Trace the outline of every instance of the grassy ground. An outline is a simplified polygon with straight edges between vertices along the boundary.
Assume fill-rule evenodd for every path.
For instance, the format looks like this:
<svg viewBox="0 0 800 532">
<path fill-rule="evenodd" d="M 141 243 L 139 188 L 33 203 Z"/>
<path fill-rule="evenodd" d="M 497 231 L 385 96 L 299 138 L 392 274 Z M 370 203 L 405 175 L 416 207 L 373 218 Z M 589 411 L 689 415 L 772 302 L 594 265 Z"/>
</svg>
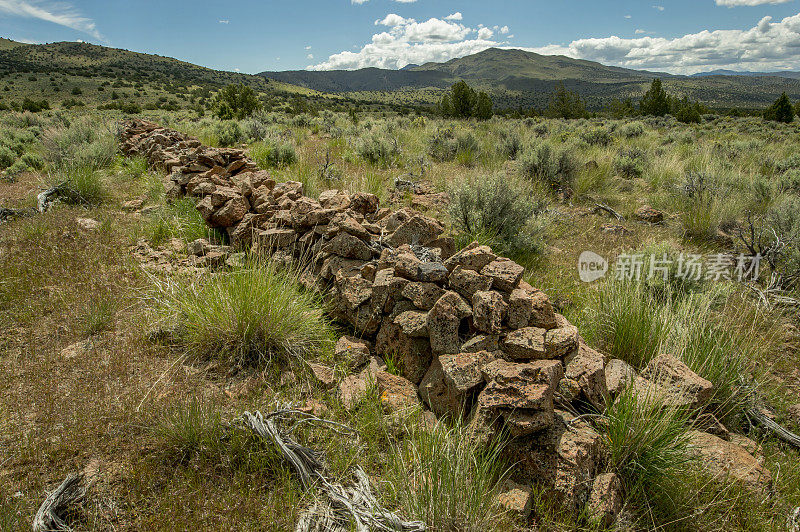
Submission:
<svg viewBox="0 0 800 532">
<path fill-rule="evenodd" d="M 101 472 L 94 494 L 76 517 L 76 529 L 127 530 L 223 529 L 290 530 L 309 498 L 273 452 L 228 425 L 244 410 L 267 409 L 277 400 L 290 400 L 358 429 L 358 437 L 342 440 L 310 429 L 297 436 L 326 451 L 334 475 L 342 475 L 356 462 L 375 478 L 383 502 L 411 517 L 427 519 L 441 530 L 525 529 L 487 503 L 504 464 L 485 459 L 493 454 L 465 446 L 461 429 L 442 426 L 431 433 L 413 416 L 401 424 L 383 415 L 377 397 L 370 397 L 354 412 L 346 412 L 331 393 L 310 384 L 304 368 L 289 356 L 272 357 L 272 363 L 240 363 L 251 351 L 236 344 L 237 357 L 200 355 L 203 333 L 185 345 L 165 345 L 147 340 L 161 298 L 156 287 L 218 282 L 216 277 L 177 267 L 184 243 L 206 233 L 190 205 L 165 205 L 160 179 L 139 160 L 124 161 L 114 153 L 113 128 L 91 126 L 76 109 L 68 113 L 0 114 L 5 142 L 18 161 L 27 153 L 38 155 L 44 163 L 39 169 L 28 167 L 0 182 L 1 207 L 30 207 L 42 186 L 66 180 L 97 200 L 83 205 L 61 205 L 44 214 L 18 219 L 0 226 L 0 369 L 0 499 L 0 530 L 26 530 L 44 494 L 67 474 L 97 460 Z M 216 145 L 241 145 L 280 179 L 302 180 L 310 196 L 334 187 L 377 193 L 385 205 L 404 206 L 421 199 L 394 190 L 395 178 L 430 182 L 434 192 L 447 192 L 469 222 L 447 205 L 427 210 L 450 226 L 462 242 L 477 238 L 502 248 L 528 267 L 527 280 L 546 291 L 592 345 L 640 365 L 666 347 L 721 385 L 730 385 L 734 376 L 718 370 L 733 359 L 760 386 L 782 422 L 797 429 L 786 409 L 800 391 L 796 314 L 762 310 L 739 284 L 707 282 L 667 288 L 653 283 L 619 294 L 611 282 L 583 283 L 578 279 L 577 258 L 584 249 L 612 258 L 626 250 L 708 253 L 743 251 L 734 234 L 748 218 L 770 220 L 799 193 L 796 126 L 768 126 L 758 120 L 713 119 L 692 127 L 658 119 L 628 122 L 492 121 L 485 123 L 456 123 L 421 118 L 365 116 L 261 114 L 236 124 L 155 110 L 150 116 Z M 672 507 L 632 477 L 629 508 L 638 529 L 782 530 L 787 508 L 800 505 L 800 475 L 795 452 L 753 430 L 749 437 L 764 441 L 762 454 L 775 483 L 773 496 L 756 498 L 734 486 L 720 486 L 680 469 L 669 445 L 661 457 L 676 467 L 679 481 L 662 483 Z M 140 238 L 175 254 L 174 271 L 144 269 L 131 251 Z M 408 474 L 435 459 L 445 483 L 422 494 L 423 481 L 401 487 Z M 560 517 L 555 508 L 539 505 L 534 520 L 541 528 L 568 530 L 589 525 Z M 301 333 L 319 344 L 287 335 L 285 341 L 306 358 L 324 357 L 326 349 L 314 330 Z M 666 223 L 649 226 L 630 217 L 644 203 L 665 211 Z M 120 204 L 142 196 L 153 209 L 151 214 L 124 213 Z M 743 432 L 749 429 L 731 405 L 725 412 L 730 429 Z M 609 443 L 630 456 L 640 450 L 609 433 Z M 789 280 L 794 258 L 785 253 L 775 267 Z M 593 209 L 600 202 L 627 217 L 621 222 Z M 280 341 L 257 334 L 252 341 L 271 352 Z M 633 404 L 629 426 L 651 427 Z M 93 123 L 110 124 L 121 115 L 92 115 Z M 78 224 L 79 218 L 94 218 L 100 225 L 89 231 Z M 429 501 L 438 495 L 447 512 L 437 515 Z M 319 304 L 311 299 L 299 303 L 316 317 Z M 219 280 L 220 299 L 237 291 Z M 469 493 L 471 504 L 465 510 L 456 494 Z M 496 175 L 507 187 L 486 187 Z M 187 307 L 186 299 L 167 299 L 167 303 Z M 238 324 L 265 314 L 242 314 Z M 682 323 L 681 335 L 666 329 Z M 211 307 L 190 301 L 198 312 Z M 796 289 L 787 279 L 786 294 Z"/>
</svg>

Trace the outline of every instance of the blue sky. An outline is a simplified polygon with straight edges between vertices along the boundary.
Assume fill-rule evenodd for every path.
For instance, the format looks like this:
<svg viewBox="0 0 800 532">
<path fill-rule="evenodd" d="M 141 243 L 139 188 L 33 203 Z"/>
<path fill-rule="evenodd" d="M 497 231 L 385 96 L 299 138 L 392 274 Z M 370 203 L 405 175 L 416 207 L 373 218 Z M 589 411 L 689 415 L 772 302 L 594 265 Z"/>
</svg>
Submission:
<svg viewBox="0 0 800 532">
<path fill-rule="evenodd" d="M 209 0 L 78 0 L 54 2 L 47 0 L 0 0 L 0 35 L 25 42 L 84 41 L 177 58 L 213 68 L 254 73 L 266 70 L 356 68 L 370 66 L 399 68 L 409 63 L 446 60 L 494 46 L 521 48 L 546 54 L 562 54 L 626 67 L 686 73 L 722 68 L 741 70 L 800 70 L 800 0 L 521 0 L 464 1 L 436 0 L 258 0 L 221 2 Z"/>
</svg>

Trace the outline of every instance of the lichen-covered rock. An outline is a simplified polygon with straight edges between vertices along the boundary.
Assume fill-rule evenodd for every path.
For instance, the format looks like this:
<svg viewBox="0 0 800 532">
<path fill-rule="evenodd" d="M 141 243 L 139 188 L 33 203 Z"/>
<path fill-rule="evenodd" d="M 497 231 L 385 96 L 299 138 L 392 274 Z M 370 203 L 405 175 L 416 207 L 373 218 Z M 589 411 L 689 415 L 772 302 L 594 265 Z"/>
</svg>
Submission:
<svg viewBox="0 0 800 532">
<path fill-rule="evenodd" d="M 587 514 L 591 522 L 603 528 L 607 528 L 613 524 L 622 509 L 623 503 L 623 499 L 622 484 L 620 478 L 614 473 L 605 473 L 597 476 L 594 480 L 587 504 Z"/>
<path fill-rule="evenodd" d="M 346 232 L 339 232 L 336 236 L 323 246 L 322 250 L 327 253 L 330 253 L 341 257 L 366 261 L 372 259 L 372 249 L 361 239 Z"/>
<path fill-rule="evenodd" d="M 445 290 L 436 283 L 424 282 L 409 282 L 402 287 L 401 296 L 409 299 L 418 308 L 422 310 L 430 310 L 438 299 L 445 293 Z"/>
<path fill-rule="evenodd" d="M 685 364 L 672 355 L 662 354 L 650 361 L 645 369 L 641 372 L 641 377 L 660 386 L 669 397 L 672 403 L 690 407 L 698 407 L 704 405 L 711 399 L 713 392 L 713 384 L 695 373 Z"/>
<path fill-rule="evenodd" d="M 394 318 L 394 323 L 399 326 L 400 326 L 404 334 L 414 338 L 427 338 L 429 334 L 427 323 L 427 313 L 416 311 L 404 311 Z"/>
<path fill-rule="evenodd" d="M 613 359 L 608 362 L 605 368 L 606 388 L 610 396 L 613 398 L 619 394 L 638 376 L 634 368 L 621 359 Z"/>
<path fill-rule="evenodd" d="M 459 266 L 466 270 L 472 270 L 478 272 L 482 272 L 483 268 L 496 260 L 497 256 L 492 251 L 490 247 L 478 245 L 476 241 L 457 253 L 445 261 L 445 265 L 449 271 L 453 271 Z"/>
<path fill-rule="evenodd" d="M 534 360 L 545 359 L 547 356 L 545 338 L 547 330 L 535 327 L 525 327 L 511 332 L 506 336 L 502 343 L 501 347 L 504 353 L 509 357 L 516 360 Z"/>
<path fill-rule="evenodd" d="M 449 274 L 449 283 L 451 288 L 470 300 L 478 292 L 487 291 L 491 289 L 492 279 L 477 272 L 477 271 L 464 268 L 459 265 Z"/>
<path fill-rule="evenodd" d="M 524 272 L 524 268 L 510 259 L 504 258 L 499 258 L 487 265 L 481 270 L 481 274 L 491 278 L 493 282 L 491 287 L 504 292 L 511 292 L 518 286 Z"/>
<path fill-rule="evenodd" d="M 608 398 L 608 390 L 606 386 L 606 378 L 603 355 L 582 343 L 576 355 L 566 362 L 565 377 L 574 381 L 578 384 L 580 392 L 579 399 L 585 401 L 601 413 L 605 408 Z"/>
<path fill-rule="evenodd" d="M 357 368 L 368 362 L 371 354 L 369 342 L 350 336 L 342 336 L 335 345 L 334 350 L 334 356 L 337 361 L 344 361 L 350 368 Z"/>
<path fill-rule="evenodd" d="M 394 247 L 398 247 L 402 245 L 425 245 L 438 237 L 443 232 L 444 228 L 439 222 L 432 218 L 421 215 L 416 215 L 400 225 L 388 239 L 388 243 Z"/>
<path fill-rule="evenodd" d="M 495 498 L 495 503 L 506 512 L 522 520 L 527 519 L 531 512 L 533 496 L 532 489 L 528 486 L 518 484 L 507 478 L 501 485 Z"/>
<path fill-rule="evenodd" d="M 376 384 L 378 388 L 379 396 L 381 403 L 386 410 L 392 413 L 407 413 L 416 408 L 420 407 L 421 403 L 418 396 L 417 387 L 412 383 L 403 377 L 391 374 L 383 370 L 379 370 L 376 374 Z"/>
<path fill-rule="evenodd" d="M 473 312 L 473 322 L 476 329 L 482 332 L 490 334 L 499 334 L 502 329 L 502 323 L 507 311 L 507 305 L 500 294 L 495 291 L 481 291 L 474 294 L 472 298 Z"/>
<path fill-rule="evenodd" d="M 441 262 L 425 262 L 421 260 L 411 251 L 404 251 L 397 254 L 395 265 L 395 275 L 414 281 L 440 283 L 447 279 L 448 271 Z"/>
<path fill-rule="evenodd" d="M 391 316 L 385 316 L 377 334 L 375 348 L 378 355 L 386 357 L 392 357 L 397 361 L 404 377 L 413 383 L 418 384 L 423 378 L 431 363 L 432 358 L 431 345 L 427 338 L 415 338 L 404 333 L 401 327 L 395 323 Z"/>
<path fill-rule="evenodd" d="M 450 291 L 441 296 L 428 313 L 427 318 L 428 329 L 430 334 L 430 344 L 433 352 L 440 354 L 457 353 L 460 349 L 461 343 L 459 335 L 459 328 L 462 320 L 472 314 L 472 308 L 461 296 L 454 292 Z"/>
<path fill-rule="evenodd" d="M 771 484 L 771 477 L 769 472 L 750 454 L 742 447 L 705 432 L 690 431 L 689 452 L 700 459 L 700 465 L 715 479 L 719 481 L 734 480 L 751 489 L 758 491 L 765 489 Z"/>
<path fill-rule="evenodd" d="M 564 326 L 551 329 L 546 331 L 545 338 L 545 342 L 546 358 L 552 359 L 559 358 L 564 358 L 574 353 L 578 347 L 578 329 L 574 326 L 569 324 Z"/>
<path fill-rule="evenodd" d="M 523 364 L 510 362 L 503 360 L 496 360 L 482 367 L 484 378 L 488 383 L 478 397 L 474 422 L 489 428 L 502 420 L 513 437 L 523 436 L 545 429 L 553 423 L 553 398 L 556 386 L 563 375 L 563 367 L 559 361 L 537 361 Z"/>
</svg>

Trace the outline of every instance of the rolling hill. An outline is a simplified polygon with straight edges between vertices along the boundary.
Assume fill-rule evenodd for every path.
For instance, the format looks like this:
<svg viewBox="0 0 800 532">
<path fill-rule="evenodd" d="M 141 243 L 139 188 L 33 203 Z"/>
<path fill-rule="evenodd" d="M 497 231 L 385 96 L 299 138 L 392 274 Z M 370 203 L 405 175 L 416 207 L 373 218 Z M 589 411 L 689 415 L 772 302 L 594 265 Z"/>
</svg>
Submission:
<svg viewBox="0 0 800 532">
<path fill-rule="evenodd" d="M 263 72 L 264 77 L 327 92 L 344 92 L 356 97 L 375 91 L 402 91 L 405 102 L 413 101 L 408 92 L 427 88 L 420 100 L 430 103 L 432 89 L 443 89 L 462 78 L 472 85 L 491 92 L 499 107 L 546 106 L 549 93 L 560 83 L 582 95 L 590 108 L 600 108 L 613 98 L 640 97 L 653 77 L 661 77 L 671 92 L 698 100 L 712 107 L 763 107 L 771 103 L 784 91 L 793 99 L 800 99 L 800 80 L 791 78 L 788 74 L 752 76 L 734 75 L 683 76 L 613 67 L 590 61 L 574 59 L 563 56 L 546 56 L 521 50 L 493 48 L 443 63 L 429 63 L 400 70 L 370 68 L 351 71 L 307 71 Z"/>
</svg>

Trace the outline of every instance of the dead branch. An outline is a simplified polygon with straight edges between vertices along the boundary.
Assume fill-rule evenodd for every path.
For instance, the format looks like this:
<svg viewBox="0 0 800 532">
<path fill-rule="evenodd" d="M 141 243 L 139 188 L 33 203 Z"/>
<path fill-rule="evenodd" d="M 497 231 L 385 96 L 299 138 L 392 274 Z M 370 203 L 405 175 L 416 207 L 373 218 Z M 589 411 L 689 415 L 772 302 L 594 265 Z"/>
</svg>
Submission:
<svg viewBox="0 0 800 532">
<path fill-rule="evenodd" d="M 68 510 L 80 502 L 85 496 L 87 489 L 85 482 L 85 475 L 81 473 L 70 473 L 56 489 L 49 493 L 37 512 L 32 525 L 33 532 L 70 531 L 71 529 L 63 519 Z"/>
<path fill-rule="evenodd" d="M 612 208 L 610 206 L 600 203 L 595 204 L 594 212 L 601 211 L 605 212 L 615 217 L 619 221 L 624 220 L 624 217 Z"/>
<path fill-rule="evenodd" d="M 316 484 L 323 492 L 326 498 L 317 501 L 301 514 L 295 532 L 345 532 L 353 529 L 351 523 L 357 532 L 367 532 L 374 530 L 389 532 L 415 532 L 427 530 L 425 524 L 417 521 L 406 521 L 382 507 L 373 494 L 368 477 L 359 466 L 354 471 L 355 482 L 348 486 L 329 480 L 320 452 L 303 446 L 292 439 L 291 434 L 300 424 L 310 423 L 332 428 L 338 433 L 352 432 L 348 427 L 293 409 L 288 405 L 278 405 L 275 411 L 267 414 L 244 412 L 240 419 L 242 423 L 260 437 L 272 443 L 292 466 L 306 490 Z M 280 423 L 292 423 L 288 428 L 281 428 Z"/>
<path fill-rule="evenodd" d="M 758 408 L 754 406 L 749 408 L 746 412 L 747 417 L 751 419 L 775 435 L 779 439 L 796 447 L 800 448 L 800 437 L 777 423 L 765 414 Z"/>
</svg>

